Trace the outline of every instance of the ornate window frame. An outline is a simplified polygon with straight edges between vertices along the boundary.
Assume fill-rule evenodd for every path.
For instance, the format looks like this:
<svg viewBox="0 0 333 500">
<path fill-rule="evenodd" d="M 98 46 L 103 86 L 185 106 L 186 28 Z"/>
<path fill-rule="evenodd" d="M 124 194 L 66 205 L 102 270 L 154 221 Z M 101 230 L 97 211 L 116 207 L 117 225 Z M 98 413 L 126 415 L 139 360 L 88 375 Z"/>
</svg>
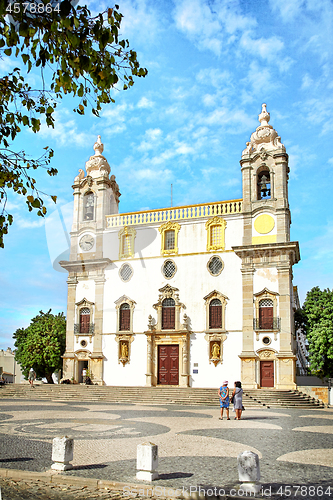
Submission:
<svg viewBox="0 0 333 500">
<path fill-rule="evenodd" d="M 136 303 L 136 302 L 125 295 L 124 295 L 115 301 L 116 307 L 116 314 L 117 318 L 116 329 L 116 334 L 124 335 L 125 334 L 133 334 L 133 315 Z M 130 329 L 125 331 L 121 331 L 119 328 L 120 324 L 120 308 L 122 304 L 124 304 L 125 303 L 129 304 L 130 310 Z"/>
<path fill-rule="evenodd" d="M 256 340 L 259 340 L 259 333 L 263 333 L 266 335 L 268 331 L 269 333 L 274 332 L 274 340 L 277 340 L 277 334 L 279 330 L 279 324 L 277 324 L 277 327 L 272 329 L 260 329 L 256 327 L 256 323 L 259 324 L 259 309 L 260 301 L 266 299 L 272 300 L 273 304 L 273 318 L 278 318 L 277 311 L 278 303 L 278 299 L 279 293 L 270 291 L 266 287 L 262 291 L 254 294 L 255 316 L 254 315 L 255 320 L 254 329 L 256 333 Z"/>
<path fill-rule="evenodd" d="M 157 315 L 156 330 L 165 333 L 169 331 L 178 331 L 183 330 L 183 326 L 180 321 L 181 308 L 186 309 L 186 306 L 180 302 L 178 291 L 179 293 L 179 289 L 172 287 L 168 284 L 163 287 L 163 288 L 159 289 L 160 295 L 159 293 L 159 298 L 157 303 L 152 306 L 157 311 Z M 167 298 L 172 298 L 175 303 L 175 328 L 171 330 L 162 329 L 162 302 Z"/>
<path fill-rule="evenodd" d="M 173 259 L 169 258 L 167 258 L 163 263 L 161 267 L 161 272 L 164 278 L 168 280 L 172 279 L 175 275 L 177 272 L 177 266 Z M 172 276 L 169 277 L 165 275 L 164 268 L 165 267 L 167 262 L 171 262 L 174 265 L 175 269 L 172 275 Z"/>
<path fill-rule="evenodd" d="M 224 268 L 224 263 L 220 256 L 216 255 L 212 255 L 208 261 L 207 264 L 207 269 L 211 276 L 215 277 L 219 276 L 222 272 Z M 212 272 L 209 266 L 215 257 L 221 261 L 222 265 L 221 269 L 218 273 L 214 274 Z"/>
<path fill-rule="evenodd" d="M 125 226 L 122 230 L 120 230 L 118 234 L 119 242 L 119 259 L 123 259 L 133 257 L 135 253 L 135 248 L 134 241 L 135 243 L 136 230 L 132 227 Z M 129 247 L 128 251 L 124 251 L 123 248 L 123 243 L 125 238 L 126 238 L 129 237 Z"/>
<path fill-rule="evenodd" d="M 204 338 L 207 342 L 207 352 L 208 356 L 209 364 L 213 363 L 216 367 L 220 362 L 222 365 L 223 359 L 223 344 L 227 337 L 225 328 L 225 324 L 226 306 L 229 299 L 224 295 L 216 290 L 214 290 L 204 297 L 206 310 L 206 334 Z M 213 329 L 209 328 L 209 309 L 211 301 L 215 299 L 219 299 L 221 303 L 222 307 L 222 327 L 217 329 Z M 213 347 L 217 344 L 219 352 L 216 352 L 216 348 Z"/>
<path fill-rule="evenodd" d="M 127 262 L 123 264 L 122 264 L 120 268 L 119 269 L 119 273 L 118 273 L 121 280 L 125 283 L 129 282 L 132 278 L 134 273 L 134 271 L 131 265 Z M 123 278 L 122 273 L 121 275 L 123 268 L 126 266 L 128 266 L 131 270 L 132 271 L 130 277 L 126 279 Z"/>
<path fill-rule="evenodd" d="M 116 307 L 116 333 L 115 340 L 118 344 L 118 350 L 117 348 L 118 358 L 118 364 L 122 363 L 124 367 L 128 363 L 130 363 L 131 353 L 131 345 L 134 339 L 135 334 L 133 332 L 133 315 L 136 303 L 136 302 L 125 295 L 124 295 L 115 301 Z M 129 305 L 130 309 L 130 329 L 122 332 L 119 328 L 120 324 L 120 307 L 125 303 Z"/>
<path fill-rule="evenodd" d="M 218 332 L 222 332 L 226 331 L 225 328 L 225 321 L 226 309 L 227 301 L 230 299 L 224 295 L 216 290 L 214 290 L 204 297 L 206 310 L 206 331 L 207 333 Z M 214 299 L 219 299 L 222 305 L 222 327 L 217 329 L 213 329 L 209 328 L 209 310 L 210 302 Z"/>
<path fill-rule="evenodd" d="M 180 230 L 181 226 L 176 222 L 168 221 L 168 222 L 164 224 L 159 227 L 159 231 L 161 234 L 161 255 L 167 255 L 178 254 L 178 234 Z M 165 235 L 166 231 L 172 231 L 170 230 L 174 231 L 175 240 L 174 241 L 174 248 L 172 249 L 165 249 Z"/>
<path fill-rule="evenodd" d="M 76 322 L 74 325 L 74 335 L 77 336 L 77 343 L 79 340 L 78 336 L 82 336 L 89 337 L 89 341 L 91 342 L 92 337 L 94 334 L 94 313 L 95 305 L 94 303 L 89 301 L 85 298 L 82 299 L 82 300 L 76 303 L 75 304 L 75 312 Z M 87 308 L 88 308 L 90 311 L 90 322 L 89 333 L 81 333 L 80 330 L 80 313 L 82 309 Z"/>
<path fill-rule="evenodd" d="M 225 229 L 227 225 L 227 223 L 223 218 L 216 216 L 211 219 L 207 220 L 205 227 L 207 231 L 207 251 L 225 250 Z M 220 227 L 221 234 L 220 235 L 220 240 L 219 244 L 212 244 L 211 240 L 212 234 L 212 228 L 217 226 Z"/>
</svg>

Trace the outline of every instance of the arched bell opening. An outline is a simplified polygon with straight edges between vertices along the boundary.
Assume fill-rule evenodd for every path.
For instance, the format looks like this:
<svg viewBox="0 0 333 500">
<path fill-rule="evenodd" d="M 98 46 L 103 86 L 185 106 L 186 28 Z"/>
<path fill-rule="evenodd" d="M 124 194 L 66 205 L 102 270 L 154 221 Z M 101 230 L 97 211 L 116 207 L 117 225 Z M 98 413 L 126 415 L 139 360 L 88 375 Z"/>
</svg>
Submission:
<svg viewBox="0 0 333 500">
<path fill-rule="evenodd" d="M 94 220 L 94 204 L 95 206 L 94 199 L 94 193 L 90 191 L 84 195 L 83 210 L 83 220 L 85 221 L 90 220 Z"/>
<path fill-rule="evenodd" d="M 266 199 L 270 199 L 271 197 L 271 182 L 270 173 L 268 169 L 265 169 L 258 172 L 257 177 L 257 192 L 258 194 L 257 199 L 259 200 Z"/>
</svg>

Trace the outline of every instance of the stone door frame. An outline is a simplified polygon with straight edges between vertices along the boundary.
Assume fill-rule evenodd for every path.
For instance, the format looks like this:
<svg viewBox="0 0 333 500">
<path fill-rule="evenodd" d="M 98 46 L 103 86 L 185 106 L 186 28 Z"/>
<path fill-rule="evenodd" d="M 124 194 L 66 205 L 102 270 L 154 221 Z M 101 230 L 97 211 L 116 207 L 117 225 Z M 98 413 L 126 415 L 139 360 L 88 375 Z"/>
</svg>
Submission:
<svg viewBox="0 0 333 500">
<path fill-rule="evenodd" d="M 158 345 L 169 345 L 173 344 L 179 346 L 179 385 L 171 385 L 166 387 L 189 387 L 190 378 L 189 367 L 190 345 L 190 337 L 189 332 L 179 331 L 166 334 L 159 332 L 149 331 L 151 332 L 145 332 L 147 337 L 147 361 L 146 386 L 157 386 L 162 384 L 158 384 Z"/>
</svg>

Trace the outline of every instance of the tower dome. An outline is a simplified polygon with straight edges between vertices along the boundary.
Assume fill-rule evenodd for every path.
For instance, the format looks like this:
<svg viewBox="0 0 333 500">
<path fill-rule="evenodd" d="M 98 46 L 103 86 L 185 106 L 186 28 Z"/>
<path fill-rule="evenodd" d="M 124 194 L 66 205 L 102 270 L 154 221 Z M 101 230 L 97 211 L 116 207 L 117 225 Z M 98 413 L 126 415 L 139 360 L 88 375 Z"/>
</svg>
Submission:
<svg viewBox="0 0 333 500">
<path fill-rule="evenodd" d="M 242 157 L 258 152 L 263 149 L 270 151 L 279 149 L 285 152 L 285 147 L 281 142 L 281 138 L 278 134 L 276 130 L 269 124 L 270 116 L 269 112 L 267 112 L 267 106 L 264 102 L 262 105 L 262 110 L 258 117 L 260 124 L 257 128 L 255 132 L 253 132 L 251 136 L 250 141 L 246 143 L 247 147 L 243 150 Z"/>
</svg>

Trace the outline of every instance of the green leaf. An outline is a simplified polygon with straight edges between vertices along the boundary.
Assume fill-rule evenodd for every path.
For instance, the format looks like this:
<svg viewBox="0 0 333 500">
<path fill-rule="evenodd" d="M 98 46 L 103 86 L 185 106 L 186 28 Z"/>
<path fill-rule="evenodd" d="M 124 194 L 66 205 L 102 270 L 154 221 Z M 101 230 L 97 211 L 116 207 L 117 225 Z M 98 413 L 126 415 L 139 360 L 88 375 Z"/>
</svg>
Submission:
<svg viewBox="0 0 333 500">
<path fill-rule="evenodd" d="M 39 200 L 37 198 L 32 202 L 31 203 L 31 204 L 33 208 L 40 208 L 41 204 Z"/>
</svg>

